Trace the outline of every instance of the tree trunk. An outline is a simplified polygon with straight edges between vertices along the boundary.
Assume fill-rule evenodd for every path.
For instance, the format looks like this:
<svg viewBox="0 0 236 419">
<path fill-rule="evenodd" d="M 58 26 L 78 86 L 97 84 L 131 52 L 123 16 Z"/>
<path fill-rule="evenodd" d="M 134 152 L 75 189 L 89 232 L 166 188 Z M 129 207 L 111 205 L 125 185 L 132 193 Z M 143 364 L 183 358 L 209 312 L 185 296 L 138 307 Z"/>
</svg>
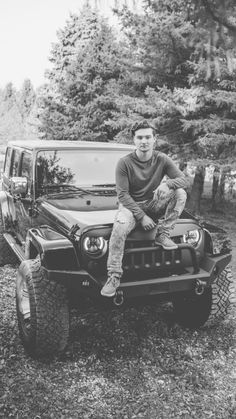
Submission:
<svg viewBox="0 0 236 419">
<path fill-rule="evenodd" d="M 230 170 L 228 166 L 222 168 L 221 172 L 218 194 L 218 203 L 220 204 L 224 204 L 225 200 L 225 184 L 227 179 L 227 175 L 228 175 Z"/>
<path fill-rule="evenodd" d="M 200 202 L 203 191 L 204 186 L 205 172 L 205 166 L 201 165 L 200 165 L 196 167 L 195 171 L 195 175 L 192 188 L 191 195 L 189 200 L 188 207 L 193 213 L 200 214 Z"/>
<path fill-rule="evenodd" d="M 211 206 L 211 210 L 214 211 L 216 208 L 216 197 L 218 189 L 220 176 L 220 170 L 219 166 L 215 166 L 213 174 L 212 192 Z"/>
</svg>

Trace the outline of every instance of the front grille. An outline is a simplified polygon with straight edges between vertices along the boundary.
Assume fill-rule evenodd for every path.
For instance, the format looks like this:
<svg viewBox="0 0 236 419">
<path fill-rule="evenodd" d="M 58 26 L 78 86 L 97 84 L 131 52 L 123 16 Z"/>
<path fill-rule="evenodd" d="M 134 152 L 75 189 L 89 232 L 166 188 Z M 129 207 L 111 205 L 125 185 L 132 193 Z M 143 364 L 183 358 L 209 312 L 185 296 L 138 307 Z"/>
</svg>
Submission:
<svg viewBox="0 0 236 419">
<path fill-rule="evenodd" d="M 150 245 L 146 247 L 143 242 L 143 247 L 138 247 L 136 242 L 135 247 L 126 247 L 123 261 L 124 277 L 129 281 L 130 275 L 135 276 L 138 280 L 138 277 L 145 277 L 145 272 L 150 277 L 162 277 L 168 275 L 180 274 L 186 272 L 186 260 L 190 260 L 190 264 L 193 268 L 193 272 L 198 272 L 198 265 L 195 251 L 191 246 L 184 244 L 180 244 L 176 250 L 165 250 L 160 246 Z"/>
<path fill-rule="evenodd" d="M 124 270 L 149 269 L 155 269 L 161 267 L 169 267 L 176 268 L 180 266 L 181 262 L 181 251 L 180 249 L 164 251 L 161 247 L 146 247 L 148 248 L 141 247 L 143 248 L 127 249 L 125 251 L 123 266 Z"/>
</svg>

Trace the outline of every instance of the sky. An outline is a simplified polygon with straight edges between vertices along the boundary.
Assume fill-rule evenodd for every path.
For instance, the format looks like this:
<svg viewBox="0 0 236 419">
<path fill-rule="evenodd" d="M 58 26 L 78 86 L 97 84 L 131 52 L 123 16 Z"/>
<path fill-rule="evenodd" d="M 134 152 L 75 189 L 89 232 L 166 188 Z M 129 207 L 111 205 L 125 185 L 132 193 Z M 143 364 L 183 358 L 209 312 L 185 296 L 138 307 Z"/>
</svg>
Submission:
<svg viewBox="0 0 236 419">
<path fill-rule="evenodd" d="M 0 88 L 3 88 L 8 82 L 12 82 L 17 89 L 20 89 L 25 79 L 29 78 L 36 89 L 45 82 L 44 73 L 46 69 L 50 67 L 49 57 L 52 43 L 57 41 L 57 30 L 64 27 L 69 17 L 70 12 L 78 14 L 85 0 L 0 0 Z M 111 8 L 115 0 L 99 0 L 99 8 L 101 13 L 111 19 L 112 13 Z"/>
</svg>

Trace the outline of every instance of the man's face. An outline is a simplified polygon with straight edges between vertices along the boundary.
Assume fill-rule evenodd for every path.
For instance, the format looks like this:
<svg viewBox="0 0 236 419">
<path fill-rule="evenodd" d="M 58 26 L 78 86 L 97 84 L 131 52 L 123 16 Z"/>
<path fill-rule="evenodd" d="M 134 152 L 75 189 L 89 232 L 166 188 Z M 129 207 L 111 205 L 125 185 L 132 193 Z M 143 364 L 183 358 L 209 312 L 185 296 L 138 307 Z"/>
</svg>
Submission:
<svg viewBox="0 0 236 419">
<path fill-rule="evenodd" d="M 154 147 L 155 139 L 152 128 L 143 128 L 136 131 L 135 132 L 135 136 L 134 134 L 133 140 L 137 150 L 141 151 L 141 152 L 145 153 L 151 150 L 152 151 Z"/>
</svg>

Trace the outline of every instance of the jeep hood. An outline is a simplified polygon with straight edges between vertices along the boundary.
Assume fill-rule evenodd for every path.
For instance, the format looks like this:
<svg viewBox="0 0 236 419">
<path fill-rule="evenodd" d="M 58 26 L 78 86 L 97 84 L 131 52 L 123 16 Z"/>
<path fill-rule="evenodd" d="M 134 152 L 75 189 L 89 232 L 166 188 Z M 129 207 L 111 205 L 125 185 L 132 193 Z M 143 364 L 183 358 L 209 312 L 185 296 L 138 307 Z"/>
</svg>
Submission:
<svg viewBox="0 0 236 419">
<path fill-rule="evenodd" d="M 67 219 L 72 221 L 72 224 L 78 224 L 84 226 L 94 225 L 99 224 L 113 224 L 115 215 L 117 210 L 104 210 L 89 212 L 63 210 L 63 217 L 66 217 Z"/>
<path fill-rule="evenodd" d="M 73 208 L 73 209 L 68 205 L 69 209 L 62 208 L 58 205 L 54 205 L 54 200 L 48 201 L 43 200 L 39 208 L 40 212 L 40 216 L 44 223 L 60 230 L 61 227 L 65 232 L 65 228 L 69 232 L 74 225 L 78 225 L 81 232 L 85 227 L 100 225 L 109 225 L 113 224 L 116 212 L 117 212 L 117 206 L 109 209 L 91 210 L 91 211 Z M 189 230 L 199 228 L 199 226 L 195 220 L 191 219 L 179 219 L 172 232 L 171 236 L 181 236 Z M 129 235 L 139 239 L 153 239 L 156 233 L 156 229 L 154 229 L 149 232 L 145 232 L 142 228 L 139 227 Z"/>
<path fill-rule="evenodd" d="M 60 229 L 60 225 L 63 229 L 70 230 L 76 223 L 82 229 L 91 225 L 109 224 L 113 224 L 116 211 L 117 211 L 117 207 L 113 205 L 113 208 L 109 209 L 89 210 L 91 211 L 86 210 L 84 211 L 80 208 L 78 209 L 74 208 L 72 209 L 69 204 L 67 209 L 54 204 L 54 200 L 50 201 L 43 201 L 39 208 L 40 212 L 40 216 L 44 218 L 45 224 L 53 225 Z"/>
</svg>

